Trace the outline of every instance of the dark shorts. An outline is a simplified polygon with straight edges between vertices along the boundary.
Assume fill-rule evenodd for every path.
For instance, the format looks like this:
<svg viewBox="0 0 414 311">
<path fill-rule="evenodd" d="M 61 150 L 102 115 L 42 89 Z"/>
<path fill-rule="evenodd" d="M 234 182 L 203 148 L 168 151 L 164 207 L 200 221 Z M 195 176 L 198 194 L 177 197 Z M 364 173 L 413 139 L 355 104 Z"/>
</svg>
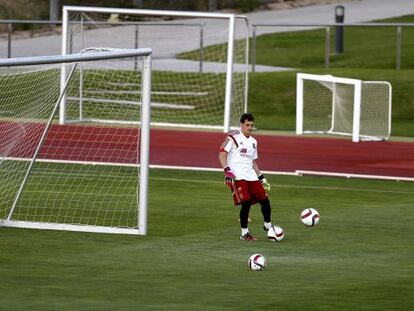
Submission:
<svg viewBox="0 0 414 311">
<path fill-rule="evenodd" d="M 253 204 L 266 199 L 267 198 L 267 194 L 259 180 L 255 181 L 237 180 L 235 182 L 235 186 L 233 190 L 233 196 L 234 204 L 237 205 L 241 204 L 243 202 L 250 200 Z"/>
</svg>

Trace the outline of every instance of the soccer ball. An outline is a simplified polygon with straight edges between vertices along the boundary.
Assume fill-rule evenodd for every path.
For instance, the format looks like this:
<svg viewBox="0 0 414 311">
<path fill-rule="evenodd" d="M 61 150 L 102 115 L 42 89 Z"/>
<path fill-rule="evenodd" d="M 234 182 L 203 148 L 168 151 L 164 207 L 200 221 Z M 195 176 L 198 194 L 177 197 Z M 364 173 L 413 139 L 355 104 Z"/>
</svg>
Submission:
<svg viewBox="0 0 414 311">
<path fill-rule="evenodd" d="M 312 208 L 308 208 L 304 210 L 303 210 L 300 218 L 302 223 L 307 226 L 314 226 L 318 224 L 320 218 L 320 214 L 319 213 L 316 209 Z"/>
<path fill-rule="evenodd" d="M 248 263 L 248 265 L 251 271 L 260 271 L 266 268 L 266 260 L 264 256 L 260 254 L 254 254 L 249 258 Z"/>
<path fill-rule="evenodd" d="M 284 231 L 281 227 L 274 225 L 268 230 L 267 235 L 269 240 L 277 242 L 282 240 L 284 237 Z"/>
</svg>

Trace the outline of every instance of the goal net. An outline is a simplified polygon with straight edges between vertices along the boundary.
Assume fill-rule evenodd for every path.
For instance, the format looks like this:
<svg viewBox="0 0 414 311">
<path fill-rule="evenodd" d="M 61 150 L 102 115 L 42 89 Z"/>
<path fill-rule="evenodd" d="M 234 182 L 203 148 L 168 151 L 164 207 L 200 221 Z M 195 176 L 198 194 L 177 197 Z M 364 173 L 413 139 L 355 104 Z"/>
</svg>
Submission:
<svg viewBox="0 0 414 311">
<path fill-rule="evenodd" d="M 317 75 L 298 73 L 297 78 L 297 92 L 296 107 L 297 111 L 296 128 L 297 134 L 312 133 L 321 133 L 352 136 L 352 141 L 357 142 L 363 140 L 385 140 L 389 138 L 391 130 L 391 83 L 383 81 L 363 81 L 355 79 L 341 78 L 328 75 Z"/>
<path fill-rule="evenodd" d="M 0 60 L 0 192 L 0 226 L 79 231 L 136 234 L 146 235 L 147 228 L 148 161 L 151 72 L 151 49 L 101 50 L 77 54 Z M 64 97 L 78 96 L 82 86 L 80 78 L 90 91 L 105 93 L 114 89 L 114 84 L 126 84 L 134 91 L 133 95 L 117 93 L 110 95 L 113 101 L 127 101 L 134 102 L 125 109 L 114 109 L 109 106 L 99 112 L 121 118 L 126 116 L 139 121 L 141 125 L 120 126 L 92 123 L 59 125 L 58 118 L 59 104 Z M 136 61 L 136 68 L 124 68 L 123 64 L 132 60 Z"/>
<path fill-rule="evenodd" d="M 238 120 L 241 114 L 247 110 L 248 60 L 248 24 L 246 18 L 232 14 L 107 8 L 63 6 L 62 54 L 76 53 L 88 47 L 101 46 L 123 48 L 135 48 L 148 45 L 153 51 L 152 101 L 151 124 L 162 126 L 223 129 L 227 131 L 232 127 L 238 127 Z M 92 92 L 84 88 L 80 78 L 80 86 L 82 90 L 77 97 L 71 96 L 62 102 L 60 123 L 79 122 L 111 122 L 128 124 L 137 121 L 127 115 L 117 118 L 108 114 L 102 115 L 95 107 L 105 110 L 107 106 L 129 106 L 129 101 L 117 102 L 112 99 L 117 93 L 130 94 L 134 92 L 128 84 L 114 84 L 113 89 L 103 93 Z M 129 64 L 125 63 L 125 68 L 134 68 L 135 64 L 132 60 Z"/>
</svg>

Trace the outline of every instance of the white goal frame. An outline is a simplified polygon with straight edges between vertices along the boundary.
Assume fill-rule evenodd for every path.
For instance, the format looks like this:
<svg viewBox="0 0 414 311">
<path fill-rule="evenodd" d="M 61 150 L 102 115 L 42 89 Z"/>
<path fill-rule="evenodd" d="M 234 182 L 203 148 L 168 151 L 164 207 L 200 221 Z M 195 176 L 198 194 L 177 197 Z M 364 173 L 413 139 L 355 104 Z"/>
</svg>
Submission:
<svg viewBox="0 0 414 311">
<path fill-rule="evenodd" d="M 299 73 L 298 72 L 296 82 L 296 134 L 300 135 L 308 133 L 331 134 L 348 136 L 352 136 L 352 142 L 358 142 L 364 140 L 370 140 L 377 141 L 386 140 L 390 137 L 391 130 L 392 86 L 388 81 L 366 81 L 355 79 L 337 77 L 330 75 L 322 75 Z M 312 131 L 304 129 L 304 80 L 310 80 L 318 82 L 328 82 L 334 84 L 333 88 L 335 93 L 336 84 L 344 84 L 353 86 L 354 90 L 353 99 L 352 132 L 346 132 L 334 131 L 335 125 L 335 95 L 332 96 L 332 104 L 331 129 L 324 131 Z M 361 135 L 361 110 L 364 103 L 362 102 L 363 88 L 363 84 L 382 84 L 389 88 L 388 108 L 388 114 L 386 122 L 387 129 L 387 134 L 382 136 L 370 135 Z"/>
<path fill-rule="evenodd" d="M 197 18 L 207 18 L 228 20 L 228 39 L 226 71 L 225 90 L 225 98 L 223 108 L 223 126 L 205 125 L 193 125 L 174 123 L 153 123 L 154 125 L 163 126 L 205 128 L 222 129 L 225 133 L 231 130 L 232 109 L 233 95 L 233 72 L 235 41 L 235 31 L 236 19 L 244 19 L 248 30 L 249 25 L 248 18 L 245 16 L 227 13 L 214 13 L 200 12 L 178 11 L 158 10 L 130 9 L 103 7 L 69 6 L 63 6 L 62 17 L 62 56 L 69 53 L 69 12 L 97 13 L 114 14 L 143 15 L 174 17 Z M 249 55 L 249 37 L 247 31 L 246 36 L 245 67 L 244 100 L 243 111 L 247 112 L 248 91 Z M 66 121 L 65 111 L 66 107 L 66 100 L 64 96 L 60 104 L 59 115 L 59 123 L 63 125 Z M 62 72 L 62 80 L 63 82 L 64 72 Z"/>
<path fill-rule="evenodd" d="M 20 185 L 12 206 L 8 215 L 5 219 L 0 219 L 0 227 L 8 227 L 73 231 L 103 233 L 142 235 L 147 235 L 148 193 L 149 163 L 150 112 L 151 110 L 151 60 L 152 50 L 148 48 L 135 49 L 74 54 L 66 55 L 58 55 L 35 57 L 29 57 L 5 59 L 0 59 L 0 67 L 23 66 L 56 64 L 60 64 L 64 67 L 69 64 L 73 64 L 72 68 L 61 85 L 61 91 L 45 124 L 45 128 L 36 147 L 36 149 L 32 158 L 20 159 L 11 158 L 10 160 L 17 160 L 30 162 L 24 177 Z M 138 57 L 143 58 L 142 75 L 142 96 L 139 138 L 139 162 L 129 165 L 139 168 L 139 189 L 137 194 L 139 203 L 137 205 L 138 211 L 137 228 L 112 227 L 96 225 L 61 223 L 53 223 L 17 220 L 13 220 L 13 214 L 20 197 L 24 191 L 33 166 L 36 161 L 47 134 L 52 125 L 54 116 L 59 109 L 59 105 L 64 97 L 71 77 L 78 63 L 81 62 L 118 59 L 123 58 L 133 58 Z M 85 163 L 73 161 L 67 163 L 83 164 L 112 165 L 105 163 Z M 39 159 L 39 162 L 45 162 L 45 160 Z M 52 164 L 54 160 L 50 160 Z"/>
</svg>

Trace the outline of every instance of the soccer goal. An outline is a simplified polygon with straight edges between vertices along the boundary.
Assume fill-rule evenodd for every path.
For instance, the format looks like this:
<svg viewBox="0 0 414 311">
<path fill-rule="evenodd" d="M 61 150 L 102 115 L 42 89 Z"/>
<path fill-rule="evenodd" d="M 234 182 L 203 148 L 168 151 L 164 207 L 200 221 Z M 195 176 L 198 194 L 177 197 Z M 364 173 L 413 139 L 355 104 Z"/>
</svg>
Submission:
<svg viewBox="0 0 414 311">
<path fill-rule="evenodd" d="M 13 227 L 143 235 L 147 234 L 147 213 L 151 77 L 151 48 L 125 50 L 90 50 L 77 54 L 0 60 L 0 226 Z M 91 122 L 83 124 L 59 124 L 58 107 L 64 97 L 78 96 L 81 91 L 80 79 L 92 90 L 103 93 L 114 90 L 113 83 L 129 85 L 135 92 L 131 94 L 111 93 L 112 101 L 129 101 L 134 103 L 123 109 L 115 109 L 107 106 L 100 113 L 122 118 L 128 116 L 139 121 L 140 125 L 118 126 Z M 136 62 L 136 68 L 124 68 L 123 63 L 132 60 Z"/>
<path fill-rule="evenodd" d="M 64 6 L 62 20 L 62 55 L 78 52 L 90 47 L 99 46 L 123 48 L 151 47 L 153 64 L 151 125 L 163 126 L 223 129 L 226 133 L 232 127 L 238 127 L 238 120 L 241 114 L 247 110 L 248 72 L 248 19 L 234 14 L 109 8 Z M 137 121 L 130 118 L 116 118 L 110 115 L 103 116 L 98 110 L 111 106 L 127 107 L 132 104 L 127 101 L 117 102 L 112 99 L 117 93 L 130 94 L 136 91 L 126 84 L 113 83 L 113 89 L 104 93 L 91 91 L 85 86 L 81 77 L 79 82 L 81 91 L 77 96 L 70 96 L 61 100 L 60 123 L 83 122 L 120 123 L 129 124 Z M 134 68 L 135 62 L 124 63 L 126 68 Z"/>
<path fill-rule="evenodd" d="M 329 75 L 318 75 L 297 73 L 296 122 L 296 133 L 300 135 L 306 133 L 322 133 L 352 136 L 352 142 L 371 140 L 377 141 L 389 139 L 391 131 L 391 106 L 392 90 L 390 82 L 380 81 L 363 81 L 355 79 L 342 78 Z"/>
</svg>

